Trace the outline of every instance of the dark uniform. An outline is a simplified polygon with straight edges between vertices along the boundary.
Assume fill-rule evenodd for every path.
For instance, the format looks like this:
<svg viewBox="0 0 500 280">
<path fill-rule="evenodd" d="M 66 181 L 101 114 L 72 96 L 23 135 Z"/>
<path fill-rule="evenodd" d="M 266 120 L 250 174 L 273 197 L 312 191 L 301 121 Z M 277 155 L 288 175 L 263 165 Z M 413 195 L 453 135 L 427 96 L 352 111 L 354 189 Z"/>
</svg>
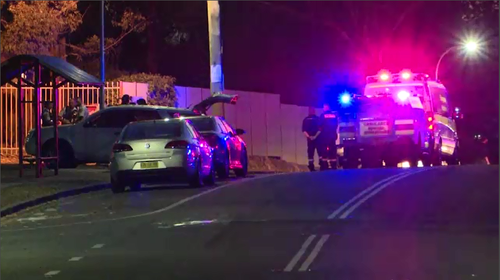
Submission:
<svg viewBox="0 0 500 280">
<path fill-rule="evenodd" d="M 319 129 L 319 117 L 315 115 L 309 115 L 303 120 L 302 127 L 302 131 L 307 133 L 310 136 L 314 136 L 318 133 Z M 308 138 L 307 141 L 307 150 L 308 162 L 308 166 L 311 171 L 314 171 L 314 154 L 316 150 L 321 161 L 321 154 L 319 149 L 318 140 L 316 139 L 312 140 Z"/>
<path fill-rule="evenodd" d="M 338 136 L 337 132 L 338 126 L 338 116 L 336 112 L 330 111 L 326 111 L 320 115 L 320 128 L 321 132 L 319 136 L 319 145 L 320 155 L 322 160 L 320 164 L 321 170 L 328 169 L 329 164 L 331 169 L 337 169 L 337 152 L 336 141 Z"/>
</svg>

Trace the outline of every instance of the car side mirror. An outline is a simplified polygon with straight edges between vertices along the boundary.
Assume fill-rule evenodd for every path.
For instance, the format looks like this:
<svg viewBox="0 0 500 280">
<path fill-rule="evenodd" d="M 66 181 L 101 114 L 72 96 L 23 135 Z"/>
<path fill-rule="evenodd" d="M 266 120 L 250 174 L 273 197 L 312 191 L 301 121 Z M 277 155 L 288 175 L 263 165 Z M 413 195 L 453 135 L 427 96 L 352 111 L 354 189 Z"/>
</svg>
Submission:
<svg viewBox="0 0 500 280">
<path fill-rule="evenodd" d="M 235 128 L 236 135 L 242 135 L 246 133 L 245 130 L 237 128 L 236 130 Z"/>
</svg>

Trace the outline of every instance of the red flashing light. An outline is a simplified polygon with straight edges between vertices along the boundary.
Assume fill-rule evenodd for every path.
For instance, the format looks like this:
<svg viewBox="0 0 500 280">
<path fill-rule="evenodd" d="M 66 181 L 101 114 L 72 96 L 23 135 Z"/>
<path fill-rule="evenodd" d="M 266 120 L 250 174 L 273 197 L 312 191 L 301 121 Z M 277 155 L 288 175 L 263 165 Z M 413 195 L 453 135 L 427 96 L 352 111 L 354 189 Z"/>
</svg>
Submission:
<svg viewBox="0 0 500 280">
<path fill-rule="evenodd" d="M 389 71 L 385 70 L 380 70 L 378 74 L 377 75 L 379 80 L 383 82 L 389 81 L 391 77 L 391 73 Z"/>
<path fill-rule="evenodd" d="M 411 75 L 409 72 L 403 72 L 401 75 L 402 78 L 406 80 L 409 79 L 410 79 Z"/>
<path fill-rule="evenodd" d="M 433 125 L 431 125 L 433 124 L 429 125 L 428 129 L 429 127 L 429 130 L 433 130 Z"/>
<path fill-rule="evenodd" d="M 428 119 L 428 122 L 432 122 L 433 120 L 433 118 L 432 117 L 428 117 L 427 121 Z"/>
</svg>

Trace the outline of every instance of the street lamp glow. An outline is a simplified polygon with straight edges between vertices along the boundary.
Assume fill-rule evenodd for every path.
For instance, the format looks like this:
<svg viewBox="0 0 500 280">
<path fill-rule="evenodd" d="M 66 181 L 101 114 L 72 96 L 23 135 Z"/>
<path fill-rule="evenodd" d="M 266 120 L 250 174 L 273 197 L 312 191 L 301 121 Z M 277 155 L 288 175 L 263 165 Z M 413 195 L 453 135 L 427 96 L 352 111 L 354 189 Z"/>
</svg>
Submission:
<svg viewBox="0 0 500 280">
<path fill-rule="evenodd" d="M 467 42 L 464 46 L 466 51 L 470 53 L 475 52 L 478 50 L 478 43 L 473 41 L 471 41 Z"/>
</svg>

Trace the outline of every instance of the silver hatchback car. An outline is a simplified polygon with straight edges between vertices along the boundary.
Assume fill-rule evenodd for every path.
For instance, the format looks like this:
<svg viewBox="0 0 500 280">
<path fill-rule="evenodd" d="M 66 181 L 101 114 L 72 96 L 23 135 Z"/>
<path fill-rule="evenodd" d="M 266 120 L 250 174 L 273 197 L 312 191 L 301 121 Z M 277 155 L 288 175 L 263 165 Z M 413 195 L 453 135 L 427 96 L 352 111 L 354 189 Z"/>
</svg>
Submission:
<svg viewBox="0 0 500 280">
<path fill-rule="evenodd" d="M 167 119 L 163 120 L 157 120 L 134 122 L 125 126 L 113 147 L 110 162 L 110 176 L 113 193 L 124 192 L 126 185 L 134 189 L 139 189 L 141 184 L 186 183 L 193 187 L 200 187 L 204 185 L 213 185 L 215 181 L 215 171 L 212 158 L 213 150 L 188 120 L 180 119 Z"/>
</svg>

